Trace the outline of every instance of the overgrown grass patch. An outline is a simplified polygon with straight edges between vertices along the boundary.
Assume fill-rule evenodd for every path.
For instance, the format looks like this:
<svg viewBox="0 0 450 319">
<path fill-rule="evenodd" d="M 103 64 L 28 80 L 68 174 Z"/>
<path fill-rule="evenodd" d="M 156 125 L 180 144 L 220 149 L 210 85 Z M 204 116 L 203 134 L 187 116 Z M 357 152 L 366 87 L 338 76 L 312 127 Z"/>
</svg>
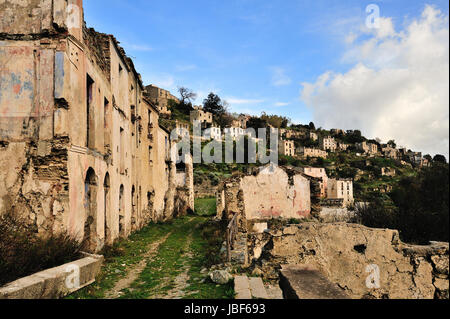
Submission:
<svg viewBox="0 0 450 319">
<path fill-rule="evenodd" d="M 216 213 L 216 198 L 197 198 L 199 199 L 195 199 L 195 213 L 200 216 L 214 216 Z"/>
<path fill-rule="evenodd" d="M 183 257 L 187 248 L 187 238 L 192 230 L 196 223 L 195 218 L 191 219 L 185 217 L 176 220 L 173 225 L 173 231 L 166 241 L 160 245 L 157 255 L 149 262 L 136 281 L 131 285 L 130 289 L 124 291 L 120 299 L 145 299 L 162 295 L 174 287 L 174 280 L 179 273 L 181 273 L 183 264 Z"/>
<path fill-rule="evenodd" d="M 142 260 L 148 246 L 157 241 L 169 233 L 172 229 L 172 225 L 177 222 L 165 224 L 151 224 L 139 231 L 131 235 L 128 239 L 124 239 L 117 242 L 111 247 L 105 248 L 105 262 L 102 268 L 100 275 L 96 278 L 96 282 L 92 285 L 81 290 L 67 297 L 69 299 L 101 299 L 106 297 L 105 294 L 108 290 L 113 288 L 116 282 L 126 275 L 129 267 L 138 263 Z"/>
<path fill-rule="evenodd" d="M 88 299 L 105 298 L 105 293 L 114 287 L 115 283 L 126 275 L 130 268 L 141 261 L 148 245 L 163 238 L 170 233 L 166 240 L 160 245 L 156 254 L 148 260 L 147 264 L 138 277 L 127 289 L 122 290 L 121 299 L 147 299 L 162 297 L 175 287 L 175 279 L 184 271 L 188 270 L 188 285 L 184 290 L 184 298 L 201 299 L 212 299 L 233 298 L 234 294 L 232 284 L 226 285 L 217 285 L 209 280 L 205 280 L 207 273 L 201 273 L 201 269 L 208 269 L 212 265 L 220 262 L 219 255 L 220 248 L 224 239 L 222 225 L 211 221 L 205 217 L 196 216 L 176 219 L 170 225 L 166 224 L 151 225 L 133 235 L 127 240 L 122 240 L 107 251 L 112 254 L 107 257 L 100 276 L 95 284 L 74 294 L 68 298 L 84 298 Z"/>
<path fill-rule="evenodd" d="M 209 221 L 202 223 L 201 227 L 194 229 L 193 234 L 193 240 L 190 248 L 194 257 L 189 261 L 190 267 L 189 274 L 190 278 L 188 282 L 189 286 L 186 290 L 186 294 L 185 299 L 230 299 L 234 298 L 234 291 L 232 282 L 226 285 L 218 285 L 212 282 L 207 276 L 207 272 L 201 272 L 205 269 L 208 270 L 212 265 L 221 262 L 219 258 L 221 245 L 224 239 L 224 231 L 219 223 L 215 223 Z"/>
</svg>

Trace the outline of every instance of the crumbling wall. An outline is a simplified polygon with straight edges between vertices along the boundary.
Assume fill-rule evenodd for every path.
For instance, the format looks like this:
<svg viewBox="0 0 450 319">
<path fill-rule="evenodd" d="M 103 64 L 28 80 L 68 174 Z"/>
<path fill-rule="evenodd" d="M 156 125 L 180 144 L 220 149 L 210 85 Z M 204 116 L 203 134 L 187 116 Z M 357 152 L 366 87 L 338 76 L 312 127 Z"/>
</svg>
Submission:
<svg viewBox="0 0 450 319">
<path fill-rule="evenodd" d="M 241 213 L 246 220 L 262 220 L 276 218 L 304 218 L 309 216 L 311 212 L 311 184 L 308 178 L 299 173 L 276 166 L 269 165 L 264 168 L 258 173 L 254 175 L 236 176 L 223 182 L 223 183 L 218 189 L 218 213 L 220 218 L 223 211 L 226 213 L 226 218 L 235 213 Z"/>
<path fill-rule="evenodd" d="M 2 16 L 0 20 L 0 38 L 3 37 L 10 39 L 16 39 L 26 37 L 27 40 L 38 39 L 45 37 L 51 37 L 63 33 L 68 33 L 80 40 L 83 17 L 83 0 L 0 0 L 0 12 L 2 12 Z"/>
<path fill-rule="evenodd" d="M 309 223 L 286 227 L 280 230 L 273 230 L 250 236 L 249 241 L 251 257 L 257 257 L 254 252 L 262 254 L 257 263 L 262 268 L 265 275 L 269 277 L 276 275 L 281 264 L 307 264 L 318 268 L 330 281 L 335 283 L 353 298 L 427 299 L 440 298 L 448 298 L 449 247 L 448 243 L 433 243 L 428 246 L 413 246 L 402 243 L 399 239 L 398 230 L 372 229 L 360 225 L 341 223 L 329 224 Z M 377 275 L 379 269 L 379 288 L 372 286 L 377 284 Z"/>
<path fill-rule="evenodd" d="M 68 184 L 66 139 L 59 140 L 57 139 L 50 142 L 27 142 L 9 143 L 8 146 L 0 149 L 0 215 L 9 212 L 16 212 L 26 219 L 31 227 L 39 234 L 44 234 L 61 231 L 67 219 L 69 210 L 69 193 Z"/>
<path fill-rule="evenodd" d="M 198 198 L 204 198 L 215 197 L 218 189 L 218 185 L 213 185 L 213 184 L 210 179 L 206 178 L 203 178 L 200 183 L 197 182 L 194 186 L 195 193 L 195 197 Z"/>
</svg>

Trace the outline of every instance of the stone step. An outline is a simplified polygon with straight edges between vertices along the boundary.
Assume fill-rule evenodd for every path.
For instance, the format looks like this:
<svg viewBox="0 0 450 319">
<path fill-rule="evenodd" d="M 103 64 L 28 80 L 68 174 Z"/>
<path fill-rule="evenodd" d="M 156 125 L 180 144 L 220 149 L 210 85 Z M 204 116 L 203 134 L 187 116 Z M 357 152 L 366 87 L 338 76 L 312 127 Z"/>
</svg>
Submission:
<svg viewBox="0 0 450 319">
<path fill-rule="evenodd" d="M 247 276 L 235 276 L 234 281 L 234 288 L 236 295 L 235 299 L 241 300 L 252 299 L 250 288 L 249 280 L 248 280 Z"/>
<path fill-rule="evenodd" d="M 269 299 L 274 300 L 282 300 L 283 298 L 283 293 L 281 289 L 277 284 L 277 286 L 271 285 L 266 285 L 265 288 L 267 292 Z"/>
<path fill-rule="evenodd" d="M 335 284 L 331 283 L 326 277 L 315 268 L 309 265 L 286 265 L 282 267 L 280 278 L 280 285 L 283 291 L 283 294 L 286 299 L 350 299 L 344 291 Z"/>
<path fill-rule="evenodd" d="M 241 276 L 235 276 L 234 283 L 234 288 L 236 295 L 236 299 L 240 300 L 247 299 L 271 299 L 265 287 L 261 278 L 249 278 L 245 275 Z M 280 298 L 278 298 L 281 294 L 273 294 L 274 298 L 272 299 L 278 299 L 282 299 L 282 294 Z"/>
<path fill-rule="evenodd" d="M 253 277 L 249 279 L 250 290 L 253 298 L 256 299 L 269 299 L 269 297 L 264 286 L 262 279 Z"/>
</svg>

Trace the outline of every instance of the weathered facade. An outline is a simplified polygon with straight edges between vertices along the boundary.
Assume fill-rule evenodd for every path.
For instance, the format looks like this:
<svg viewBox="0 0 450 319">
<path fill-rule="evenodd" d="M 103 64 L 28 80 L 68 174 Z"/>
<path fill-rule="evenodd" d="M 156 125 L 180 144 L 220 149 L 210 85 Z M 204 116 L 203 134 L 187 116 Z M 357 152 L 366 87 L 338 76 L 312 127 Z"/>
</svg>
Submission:
<svg viewBox="0 0 450 319">
<path fill-rule="evenodd" d="M 169 115 L 172 113 L 169 109 L 169 104 L 171 100 L 177 103 L 179 103 L 179 99 L 173 95 L 168 91 L 160 88 L 154 85 L 150 85 L 145 87 L 145 94 L 151 102 L 153 102 L 157 107 L 160 114 Z"/>
<path fill-rule="evenodd" d="M 320 148 L 325 151 L 335 152 L 336 151 L 338 147 L 338 143 L 336 141 L 334 137 L 328 136 L 329 137 L 324 137 L 320 139 Z"/>
<path fill-rule="evenodd" d="M 290 140 L 280 140 L 279 143 L 279 153 L 282 155 L 287 156 L 291 156 L 291 157 L 295 156 L 295 145 L 294 141 Z"/>
<path fill-rule="evenodd" d="M 303 158 L 309 158 L 307 157 L 318 158 L 322 158 L 326 159 L 328 155 L 327 151 L 321 150 L 316 148 L 300 147 L 298 150 L 299 155 Z"/>
<path fill-rule="evenodd" d="M 353 181 L 354 180 L 348 179 L 329 179 L 327 185 L 327 199 L 338 199 L 343 201 L 344 208 L 350 206 L 354 204 Z"/>
<path fill-rule="evenodd" d="M 310 180 L 301 173 L 292 171 L 273 165 L 268 165 L 255 175 L 238 176 L 225 181 L 218 189 L 217 202 L 217 208 L 218 216 L 229 219 L 229 215 L 240 214 L 247 220 L 264 220 L 276 218 L 301 218 L 308 217 L 311 212 L 311 189 Z"/>
<path fill-rule="evenodd" d="M 120 237 L 125 237 L 152 220 L 164 220 L 172 217 L 175 211 L 169 209 L 176 200 L 176 167 L 172 156 L 169 135 L 158 123 L 159 111 L 143 96 L 144 86 L 133 64 L 113 36 L 99 33 L 84 26 L 82 0 L 41 0 L 23 1 L 7 0 L 0 2 L 1 17 L 0 22 L 0 89 L 0 213 L 12 210 L 27 218 L 36 231 L 43 234 L 65 230 L 85 242 L 87 251 L 96 251 Z"/>
<path fill-rule="evenodd" d="M 190 117 L 190 122 L 194 124 L 194 121 L 199 121 L 201 124 L 202 128 L 206 128 L 213 124 L 213 118 L 212 113 L 203 111 L 202 107 L 200 106 L 196 106 L 192 112 L 191 110 Z"/>
<path fill-rule="evenodd" d="M 325 198 L 327 197 L 328 183 L 328 177 L 325 168 L 304 167 L 300 169 L 304 172 L 302 173 L 308 176 L 317 178 L 321 179 L 320 184 L 320 196 L 321 198 Z"/>
</svg>

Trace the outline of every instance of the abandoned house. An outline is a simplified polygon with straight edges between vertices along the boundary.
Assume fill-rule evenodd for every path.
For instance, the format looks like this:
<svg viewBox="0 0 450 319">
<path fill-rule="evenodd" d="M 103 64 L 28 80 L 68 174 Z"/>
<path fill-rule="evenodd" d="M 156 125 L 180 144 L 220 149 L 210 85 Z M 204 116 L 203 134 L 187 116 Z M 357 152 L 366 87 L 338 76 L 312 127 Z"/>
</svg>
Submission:
<svg viewBox="0 0 450 319">
<path fill-rule="evenodd" d="M 279 140 L 279 154 L 286 156 L 291 156 L 291 157 L 295 156 L 295 145 L 294 141 L 290 140 Z"/>
<path fill-rule="evenodd" d="M 325 151 L 336 152 L 337 148 L 338 148 L 338 144 L 334 138 L 330 136 L 326 137 L 324 137 L 320 139 L 320 148 Z"/>
<path fill-rule="evenodd" d="M 145 87 L 145 94 L 148 98 L 148 99 L 156 105 L 160 113 L 164 115 L 171 115 L 170 106 L 170 101 L 174 101 L 176 103 L 180 102 L 178 98 L 173 95 L 168 91 L 160 88 L 154 85 L 149 85 Z"/>
<path fill-rule="evenodd" d="M 203 108 L 200 106 L 196 106 L 193 111 L 190 112 L 190 122 L 193 123 L 198 120 L 201 124 L 201 128 L 205 128 L 210 127 L 213 123 L 213 117 L 212 113 L 203 111 Z"/>
<path fill-rule="evenodd" d="M 302 146 L 298 148 L 297 152 L 301 158 L 305 158 L 305 159 L 309 157 L 314 158 L 321 158 L 326 159 L 328 155 L 327 151 L 322 150 L 317 148 L 311 148 Z"/>
<path fill-rule="evenodd" d="M 84 22 L 82 0 L 52 0 L 0 1 L 2 16 L 0 23 L 0 154 L 0 214 L 9 211 L 19 212 L 40 235 L 65 231 L 83 241 L 87 250 L 94 252 L 120 237 L 125 237 L 149 222 L 169 219 L 178 212 L 193 208 L 193 186 L 192 161 L 183 165 L 184 173 L 177 169 L 169 133 L 158 124 L 159 113 L 157 107 L 143 96 L 144 87 L 131 59 L 127 56 L 114 37 L 86 28 Z"/>
<path fill-rule="evenodd" d="M 320 197 L 319 179 L 314 183 L 310 182 L 313 178 L 308 176 L 297 170 L 269 164 L 253 174 L 241 175 L 235 176 L 222 182 L 218 187 L 217 198 L 217 212 L 218 216 L 228 218 L 230 215 L 239 214 L 247 220 L 264 220 L 276 218 L 283 218 L 287 219 L 291 218 L 298 219 L 309 217 L 311 213 L 312 197 Z M 313 184 L 318 187 L 313 187 Z"/>
<path fill-rule="evenodd" d="M 344 207 L 350 206 L 354 204 L 353 181 L 352 179 L 329 179 L 327 186 L 327 198 L 330 199 L 341 200 Z"/>
<path fill-rule="evenodd" d="M 305 167 L 304 167 L 300 169 L 305 175 L 321 179 L 320 184 L 320 196 L 321 198 L 325 198 L 327 197 L 328 183 L 328 178 L 327 173 L 325 168 Z"/>
</svg>

